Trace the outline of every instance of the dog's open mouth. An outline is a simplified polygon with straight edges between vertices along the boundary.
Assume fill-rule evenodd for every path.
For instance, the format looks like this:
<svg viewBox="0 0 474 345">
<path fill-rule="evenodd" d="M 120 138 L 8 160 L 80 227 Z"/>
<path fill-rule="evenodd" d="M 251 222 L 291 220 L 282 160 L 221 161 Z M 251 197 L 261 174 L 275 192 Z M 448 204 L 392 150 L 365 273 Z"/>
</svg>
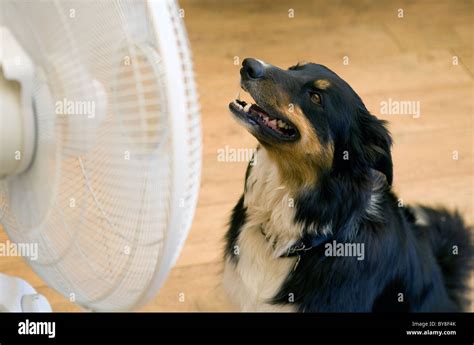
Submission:
<svg viewBox="0 0 474 345">
<path fill-rule="evenodd" d="M 237 117 L 251 125 L 258 125 L 266 133 L 281 140 L 292 141 L 297 139 L 298 132 L 295 126 L 281 116 L 277 115 L 271 115 L 263 109 L 258 104 L 250 104 L 240 99 L 236 99 L 228 105 L 230 109 Z"/>
</svg>

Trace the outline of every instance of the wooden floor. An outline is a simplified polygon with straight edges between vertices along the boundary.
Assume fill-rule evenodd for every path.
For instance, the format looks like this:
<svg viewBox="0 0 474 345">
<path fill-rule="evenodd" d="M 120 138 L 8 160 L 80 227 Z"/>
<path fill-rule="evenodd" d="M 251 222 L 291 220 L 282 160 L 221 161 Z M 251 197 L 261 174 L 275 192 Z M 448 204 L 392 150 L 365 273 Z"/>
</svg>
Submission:
<svg viewBox="0 0 474 345">
<path fill-rule="evenodd" d="M 231 310 L 220 286 L 223 238 L 230 210 L 241 194 L 246 163 L 218 162 L 216 150 L 226 148 L 253 148 L 257 141 L 232 120 L 227 110 L 227 103 L 236 96 L 239 86 L 239 66 L 234 64 L 234 58 L 255 57 L 286 68 L 300 60 L 313 61 L 327 65 L 351 84 L 374 114 L 379 115 L 381 102 L 389 100 L 420 101 L 422 116 L 396 115 L 379 116 L 390 121 L 390 129 L 394 138 L 394 188 L 406 203 L 419 202 L 435 205 L 442 204 L 461 210 L 469 223 L 473 224 L 473 43 L 473 1 L 426 1 L 422 2 L 384 1 L 222 1 L 197 0 L 181 2 L 193 52 L 202 110 L 204 159 L 199 203 L 192 229 L 178 262 L 158 296 L 143 311 L 222 311 Z M 26 278 L 51 300 L 55 311 L 80 310 L 46 286 L 19 258 L 0 258 L 0 271 Z M 5 234 L 0 230 L 0 242 L 7 240 Z M 349 57 L 349 65 L 343 64 L 343 56 Z M 453 151 L 458 151 L 459 159 L 453 160 Z M 400 7 L 405 17 L 397 18 Z M 289 18 L 289 10 L 294 9 L 294 18 Z M 459 64 L 453 65 L 454 56 L 458 56 Z M 180 293 L 186 294 L 183 302 L 179 300 Z"/>
</svg>

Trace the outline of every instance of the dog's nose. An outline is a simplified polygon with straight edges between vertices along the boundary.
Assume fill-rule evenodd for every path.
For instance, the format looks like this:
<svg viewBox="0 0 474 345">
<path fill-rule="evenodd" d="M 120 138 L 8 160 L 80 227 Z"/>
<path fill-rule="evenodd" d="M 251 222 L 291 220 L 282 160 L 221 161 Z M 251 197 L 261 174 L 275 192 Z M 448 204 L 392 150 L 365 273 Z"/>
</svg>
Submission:
<svg viewBox="0 0 474 345">
<path fill-rule="evenodd" d="M 260 61 L 252 58 L 247 58 L 245 59 L 244 59 L 242 64 L 241 75 L 243 78 L 254 79 L 261 79 L 264 77 L 265 67 Z"/>
</svg>

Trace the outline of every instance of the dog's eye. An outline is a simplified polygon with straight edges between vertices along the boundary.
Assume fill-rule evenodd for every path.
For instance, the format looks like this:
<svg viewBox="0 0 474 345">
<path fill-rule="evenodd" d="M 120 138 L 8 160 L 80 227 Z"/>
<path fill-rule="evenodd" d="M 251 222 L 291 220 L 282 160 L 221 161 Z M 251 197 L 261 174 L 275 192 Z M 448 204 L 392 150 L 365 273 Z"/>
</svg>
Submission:
<svg viewBox="0 0 474 345">
<path fill-rule="evenodd" d="M 316 92 L 310 92 L 310 97 L 312 102 L 316 104 L 321 105 L 322 103 L 322 98 L 320 94 Z"/>
</svg>

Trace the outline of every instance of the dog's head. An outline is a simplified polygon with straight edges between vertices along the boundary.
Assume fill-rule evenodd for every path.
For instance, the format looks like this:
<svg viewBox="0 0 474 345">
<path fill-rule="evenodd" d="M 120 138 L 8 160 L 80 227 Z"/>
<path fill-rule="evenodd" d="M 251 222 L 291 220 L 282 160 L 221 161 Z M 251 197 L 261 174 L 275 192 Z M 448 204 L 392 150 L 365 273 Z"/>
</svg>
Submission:
<svg viewBox="0 0 474 345">
<path fill-rule="evenodd" d="M 318 173 L 323 171 L 335 173 L 367 174 L 367 169 L 373 169 L 385 175 L 388 185 L 392 182 L 391 138 L 382 121 L 369 113 L 360 98 L 350 86 L 336 74 L 324 66 L 312 63 L 300 63 L 285 70 L 252 58 L 244 59 L 241 71 L 241 87 L 251 95 L 256 104 L 250 104 L 238 98 L 228 105 L 236 119 L 248 129 L 267 150 L 280 167 L 287 180 L 303 183 L 313 183 Z"/>
</svg>

